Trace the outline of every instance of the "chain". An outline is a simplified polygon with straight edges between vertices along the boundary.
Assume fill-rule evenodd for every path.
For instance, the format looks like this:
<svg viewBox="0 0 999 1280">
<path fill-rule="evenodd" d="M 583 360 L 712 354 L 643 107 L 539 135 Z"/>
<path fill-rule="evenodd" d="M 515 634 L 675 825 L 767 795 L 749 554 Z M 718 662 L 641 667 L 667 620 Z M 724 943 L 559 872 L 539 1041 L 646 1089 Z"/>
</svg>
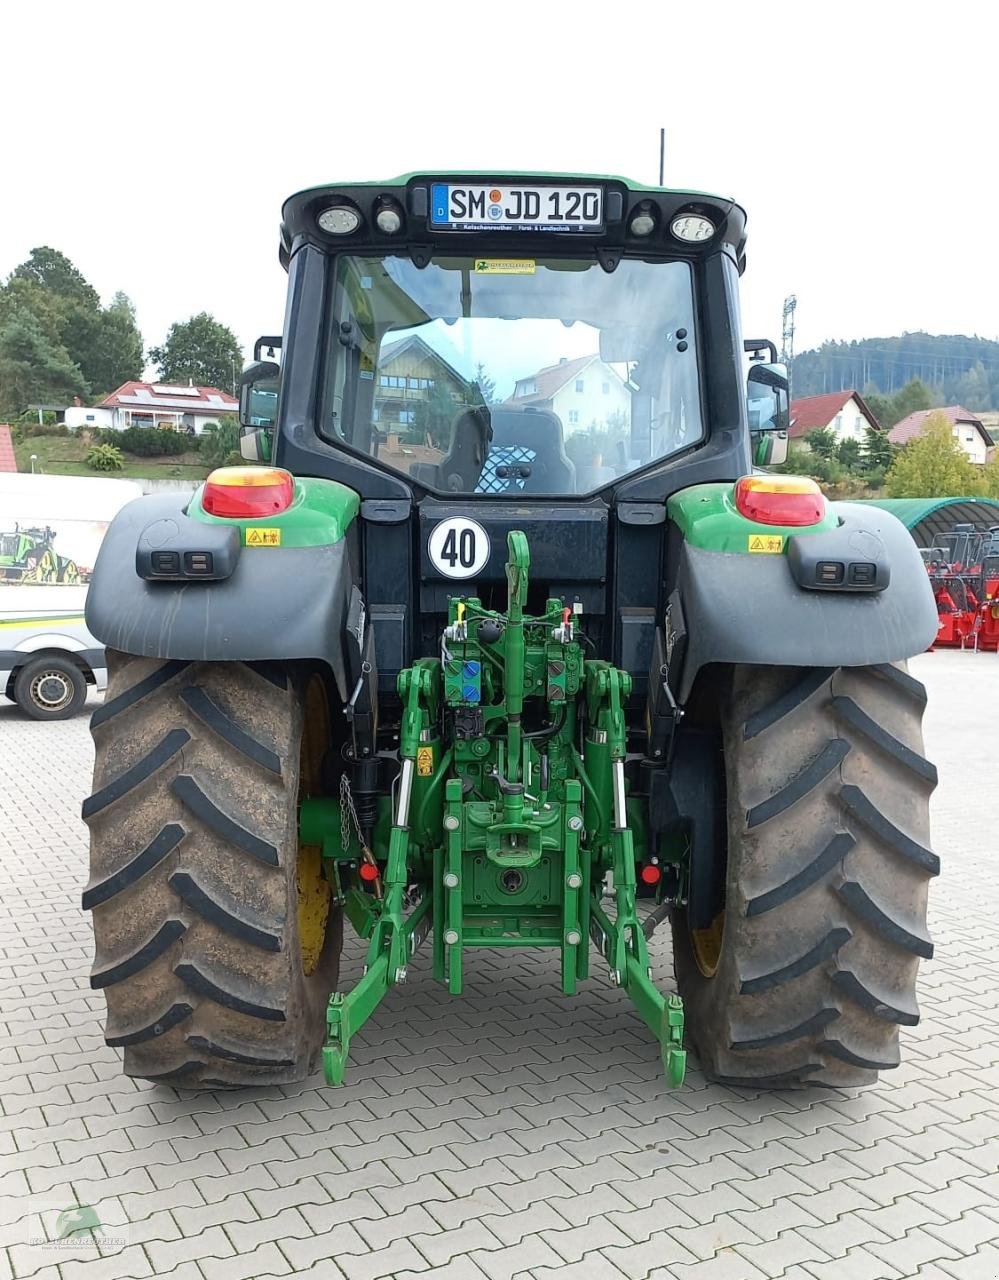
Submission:
<svg viewBox="0 0 999 1280">
<path fill-rule="evenodd" d="M 348 852 L 350 840 L 350 824 L 352 818 L 355 829 L 359 830 L 347 773 L 342 772 L 340 782 L 340 809 L 341 845 L 344 855 Z"/>
<path fill-rule="evenodd" d="M 347 853 L 349 849 L 351 825 L 356 834 L 359 847 L 363 853 L 368 853 L 367 844 L 361 831 L 347 773 L 341 773 L 340 788 L 341 842 L 343 853 Z"/>
</svg>

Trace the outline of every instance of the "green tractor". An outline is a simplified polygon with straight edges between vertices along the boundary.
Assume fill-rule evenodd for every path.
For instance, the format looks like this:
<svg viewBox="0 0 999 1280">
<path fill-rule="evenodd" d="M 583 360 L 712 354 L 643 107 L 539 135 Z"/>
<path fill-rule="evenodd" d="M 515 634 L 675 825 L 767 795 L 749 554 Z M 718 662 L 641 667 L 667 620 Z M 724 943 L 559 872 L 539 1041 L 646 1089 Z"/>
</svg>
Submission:
<svg viewBox="0 0 999 1280">
<path fill-rule="evenodd" d="M 217 469 L 193 497 L 170 494 L 137 499 L 112 522 L 94 571 L 86 622 L 108 649 L 109 694 L 93 718 L 96 787 L 82 808 L 92 836 L 92 874 L 83 896 L 97 936 L 92 984 L 107 994 L 107 1043 L 122 1047 L 127 1075 L 191 1087 L 296 1081 L 322 1064 L 329 1083 L 343 1081 L 351 1042 L 422 951 L 452 996 L 502 948 L 549 948 L 565 996 L 604 966 L 659 1044 L 666 1081 L 681 1083 L 689 1045 L 710 1078 L 749 1086 L 857 1085 L 898 1064 L 899 1026 L 916 1023 L 915 969 L 932 950 L 925 923 L 928 882 L 939 866 L 928 844 L 928 800 L 937 775 L 922 753 L 923 688 L 904 668 L 936 635 L 937 613 L 917 548 L 896 518 L 871 506 L 828 502 L 811 480 L 762 471 L 787 456 L 788 378 L 770 342 L 742 340 L 737 303 L 746 215 L 732 200 L 601 177 L 416 174 L 383 183 L 321 186 L 284 204 L 280 256 L 290 278 L 284 335 L 260 339 L 240 392 L 244 466 Z M 345 918 L 367 947 L 363 976 L 352 986 L 338 980 Z M 653 972 L 648 938 L 669 920 L 676 984 Z"/>
<path fill-rule="evenodd" d="M 0 532 L 0 580 L 26 584 L 45 584 L 58 583 L 75 586 L 85 580 L 73 559 L 60 556 L 55 549 L 55 533 L 51 528 L 31 527 L 25 529 L 16 524 L 12 531 Z"/>
</svg>

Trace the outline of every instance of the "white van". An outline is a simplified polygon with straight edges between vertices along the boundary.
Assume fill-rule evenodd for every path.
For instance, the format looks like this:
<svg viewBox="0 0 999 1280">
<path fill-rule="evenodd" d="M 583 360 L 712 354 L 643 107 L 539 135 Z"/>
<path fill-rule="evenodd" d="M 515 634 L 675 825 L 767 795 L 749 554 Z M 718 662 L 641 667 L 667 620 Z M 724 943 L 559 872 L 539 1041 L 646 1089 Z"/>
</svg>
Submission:
<svg viewBox="0 0 999 1280">
<path fill-rule="evenodd" d="M 124 480 L 1 473 L 0 478 L 0 691 L 35 719 L 63 719 L 77 712 L 85 702 L 88 684 L 103 690 L 108 682 L 104 649 L 85 627 L 84 612 L 87 586 L 107 525 L 124 505 L 143 493 L 139 484 Z"/>
</svg>

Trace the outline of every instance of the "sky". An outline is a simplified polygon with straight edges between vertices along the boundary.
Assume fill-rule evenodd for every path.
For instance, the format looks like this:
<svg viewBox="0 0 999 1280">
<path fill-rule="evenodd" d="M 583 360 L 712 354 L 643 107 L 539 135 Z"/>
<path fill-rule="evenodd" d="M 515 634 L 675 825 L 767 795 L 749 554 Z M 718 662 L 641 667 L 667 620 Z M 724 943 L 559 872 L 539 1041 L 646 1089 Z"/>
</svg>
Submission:
<svg viewBox="0 0 999 1280">
<path fill-rule="evenodd" d="M 255 336 L 281 329 L 286 278 L 276 259 L 281 202 L 293 191 L 328 181 L 380 179 L 410 170 L 487 169 L 617 173 L 646 183 L 657 180 L 660 125 L 666 128 L 666 184 L 734 196 L 748 210 L 748 267 L 742 283 L 743 333 L 780 340 L 782 299 L 797 296 L 795 347 L 923 329 L 999 338 L 999 269 L 992 226 L 999 210 L 999 90 L 995 89 L 996 9 L 985 0 L 807 0 L 763 6 L 729 0 L 543 6 L 385 0 L 278 6 L 248 0 L 47 3 L 4 7 L 3 23 L 5 117 L 0 215 L 0 279 L 42 243 L 64 251 L 107 300 L 120 288 L 133 299 L 147 347 L 162 341 L 170 324 L 205 309 L 235 330 L 249 355 Z"/>
</svg>

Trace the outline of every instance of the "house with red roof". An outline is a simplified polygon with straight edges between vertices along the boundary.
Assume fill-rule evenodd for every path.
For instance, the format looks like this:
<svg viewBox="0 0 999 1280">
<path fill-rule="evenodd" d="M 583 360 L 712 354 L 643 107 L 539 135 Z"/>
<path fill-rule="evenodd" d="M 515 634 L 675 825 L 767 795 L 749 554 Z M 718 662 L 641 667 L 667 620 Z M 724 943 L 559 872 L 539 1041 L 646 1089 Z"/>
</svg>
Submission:
<svg viewBox="0 0 999 1280">
<path fill-rule="evenodd" d="M 627 417 L 630 413 L 630 394 L 621 376 L 595 353 L 570 359 L 562 357 L 557 364 L 545 367 L 518 379 L 507 404 L 551 410 L 561 419 L 565 436 L 594 426 L 602 430 L 613 415 L 623 413 Z"/>
<path fill-rule="evenodd" d="M 957 404 L 939 409 L 924 410 L 913 412 L 894 426 L 889 433 L 891 444 L 904 445 L 922 435 L 931 414 L 943 414 L 951 424 L 953 435 L 973 463 L 984 465 L 995 442 L 980 418 Z"/>
<path fill-rule="evenodd" d="M 793 400 L 790 406 L 790 420 L 789 437 L 807 446 L 807 434 L 817 429 L 828 429 L 834 432 L 839 442 L 849 439 L 855 440 L 860 444 L 865 443 L 867 426 L 880 430 L 880 424 L 857 390 L 848 389 L 832 393 Z"/>
<path fill-rule="evenodd" d="M 65 422 L 70 428 L 89 427 L 107 427 L 122 429 L 133 427 L 167 427 L 199 436 L 208 424 L 218 424 L 222 416 L 237 414 L 239 405 L 236 398 L 217 388 L 191 385 L 153 384 L 129 380 L 93 407 L 73 406 L 65 410 Z"/>
</svg>

